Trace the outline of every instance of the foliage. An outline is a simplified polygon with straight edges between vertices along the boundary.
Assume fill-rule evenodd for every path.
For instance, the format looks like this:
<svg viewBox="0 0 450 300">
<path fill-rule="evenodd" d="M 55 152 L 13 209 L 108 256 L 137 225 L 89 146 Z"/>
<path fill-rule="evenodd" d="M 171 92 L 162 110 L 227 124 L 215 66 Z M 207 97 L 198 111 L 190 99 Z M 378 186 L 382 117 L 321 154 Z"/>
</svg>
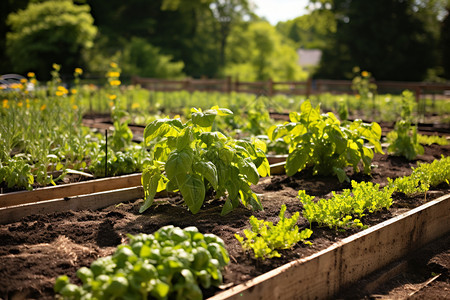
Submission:
<svg viewBox="0 0 450 300">
<path fill-rule="evenodd" d="M 151 151 L 153 158 L 152 164 L 143 171 L 142 178 L 145 194 L 145 202 L 140 209 L 141 213 L 151 206 L 156 192 L 165 189 L 169 191 L 179 190 L 190 211 L 195 214 L 199 211 L 203 204 L 207 191 L 211 188 L 215 193 L 215 198 L 227 197 L 221 213 L 226 214 L 239 205 L 239 198 L 245 206 L 250 206 L 254 209 L 262 209 L 260 201 L 256 195 L 250 188 L 250 184 L 258 184 L 260 174 L 265 177 L 270 171 L 269 165 L 264 153 L 265 149 L 265 143 L 256 141 L 252 143 L 247 141 L 228 138 L 220 132 L 211 132 L 211 127 L 217 115 L 222 116 L 232 114 L 231 110 L 219 108 L 217 106 L 205 111 L 193 108 L 191 112 L 191 117 L 184 125 L 180 119 L 162 119 L 156 120 L 147 125 L 144 132 L 145 143 L 151 146 Z"/>
<path fill-rule="evenodd" d="M 143 167 L 149 160 L 149 156 L 144 148 L 140 146 L 136 146 L 134 147 L 129 147 L 124 151 L 113 151 L 112 149 L 108 149 L 108 156 L 103 152 L 96 156 L 87 169 L 96 177 L 116 176 L 120 175 L 131 174 L 137 172 L 142 171 Z"/>
<path fill-rule="evenodd" d="M 371 80 L 371 74 L 367 71 L 360 71 L 359 67 L 354 67 L 353 70 L 355 75 L 352 80 L 352 90 L 354 90 L 361 99 L 362 101 L 372 99 L 374 98 L 377 87 L 376 84 L 372 83 Z"/>
<path fill-rule="evenodd" d="M 235 28 L 230 34 L 226 51 L 227 63 L 226 62 L 225 74 L 234 78 L 247 81 L 266 80 L 270 78 L 274 80 L 302 80 L 306 79 L 307 75 L 297 63 L 298 59 L 298 55 L 290 44 L 267 22 L 253 22 L 255 23 L 245 24 L 246 28 Z"/>
<path fill-rule="evenodd" d="M 439 136 L 435 135 L 426 135 L 418 134 L 417 138 L 419 143 L 423 145 L 428 145 L 435 144 L 443 146 L 450 144 L 447 138 Z"/>
<path fill-rule="evenodd" d="M 357 65 L 364 69 L 370 70 L 378 80 L 418 81 L 423 80 L 427 70 L 435 66 L 437 62 L 437 42 L 439 38 L 439 16 L 442 12 L 431 7 L 439 1 L 389 0 L 383 0 L 375 6 L 369 1 L 327 0 L 312 0 L 323 7 L 318 10 L 327 13 L 333 12 L 337 23 L 335 33 L 330 34 L 328 42 L 323 51 L 320 67 L 315 76 L 321 78 L 339 79 L 352 77 L 348 72 L 353 66 Z"/>
<path fill-rule="evenodd" d="M 89 268 L 83 267 L 77 271 L 77 277 L 82 281 L 83 285 L 79 286 L 72 284 L 66 274 L 57 278 L 54 287 L 55 292 L 61 295 L 63 299 L 149 299 L 199 299 L 203 298 L 200 286 L 206 289 L 212 286 L 218 286 L 222 281 L 221 269 L 229 263 L 229 257 L 223 241 L 218 237 L 212 234 L 201 234 L 196 227 L 188 227 L 183 229 L 169 225 L 161 228 L 152 235 L 142 234 L 133 236 L 129 234 L 129 243 L 118 246 L 113 255 L 100 258 L 93 262 Z"/>
<path fill-rule="evenodd" d="M 152 45 L 143 38 L 133 37 L 123 48 L 118 59 L 125 73 L 143 77 L 156 78 L 165 78 L 174 79 L 182 77 L 184 75 L 182 71 L 184 67 L 184 63 L 180 61 L 176 62 L 172 62 L 172 56 L 162 54 L 160 49 Z"/>
<path fill-rule="evenodd" d="M 418 141 L 417 132 L 417 126 L 412 126 L 412 112 L 414 104 L 414 97 L 411 91 L 405 90 L 402 94 L 402 108 L 401 119 L 397 121 L 394 128 L 395 134 L 388 135 L 388 141 L 389 143 L 388 152 L 394 153 L 394 155 L 403 156 L 409 160 L 413 159 L 419 154 L 423 154 L 424 150 Z"/>
<path fill-rule="evenodd" d="M 312 230 L 306 229 L 300 231 L 296 224 L 299 217 L 299 212 L 295 212 L 290 219 L 285 217 L 286 205 L 283 204 L 280 211 L 278 223 L 275 225 L 271 222 L 257 219 L 257 218 L 251 215 L 249 221 L 251 226 L 251 230 L 247 229 L 243 230 L 244 238 L 238 234 L 235 234 L 236 239 L 241 243 L 242 247 L 245 251 L 253 250 L 255 258 L 261 258 L 263 259 L 282 256 L 277 250 L 282 249 L 287 249 L 291 248 L 300 241 L 304 241 L 305 244 L 310 244 L 312 243 L 304 240 L 308 239 L 312 234 Z"/>
<path fill-rule="evenodd" d="M 294 41 L 297 48 L 311 49 L 324 48 L 326 45 L 329 34 L 336 31 L 336 21 L 334 15 L 329 11 L 320 11 L 314 10 L 309 13 L 284 22 L 279 22 L 276 26 L 277 31 L 278 31 L 286 37 Z"/>
<path fill-rule="evenodd" d="M 417 142 L 422 145 L 430 145 L 435 144 L 439 145 L 444 146 L 449 144 L 449 142 L 445 137 L 436 135 L 424 135 L 417 133 Z M 386 136 L 388 140 L 392 141 L 397 140 L 398 136 L 397 132 L 394 130 L 389 132 Z"/>
<path fill-rule="evenodd" d="M 82 56 L 83 52 L 93 46 L 93 42 L 97 31 L 88 5 L 75 5 L 72 0 L 68 0 L 58 1 L 52 0 L 39 3 L 30 3 L 26 9 L 10 14 L 7 21 L 12 30 L 7 35 L 7 53 L 13 65 L 15 72 L 26 72 L 32 70 L 44 77 L 50 72 L 49 67 L 53 63 L 64 64 L 69 70 L 74 68 L 83 64 Z"/>
<path fill-rule="evenodd" d="M 417 167 L 413 169 L 412 175 L 398 178 L 394 180 L 388 178 L 388 182 L 389 186 L 393 187 L 397 192 L 401 192 L 409 196 L 416 194 L 425 193 L 428 191 L 431 186 L 436 186 L 444 182 L 449 184 L 450 178 L 450 157 L 443 157 L 439 160 L 435 160 L 429 164 L 421 163 L 419 162 Z"/>
<path fill-rule="evenodd" d="M 321 199 L 313 202 L 314 197 L 307 195 L 304 190 L 299 190 L 298 197 L 303 205 L 303 215 L 311 225 L 316 222 L 320 226 L 327 226 L 331 228 L 366 228 L 360 220 L 367 212 L 372 213 L 380 210 L 384 208 L 388 209 L 392 204 L 392 200 L 391 196 L 394 190 L 392 187 L 385 187 L 380 190 L 378 184 L 374 184 L 370 182 L 360 182 L 352 181 L 352 190 L 348 189 L 344 189 L 342 193 L 338 194 L 333 191 L 331 199 Z"/>
<path fill-rule="evenodd" d="M 275 125 L 269 128 L 268 135 L 272 142 L 282 137 L 289 146 L 289 154 L 286 163 L 286 174 L 290 176 L 312 165 L 314 174 L 336 175 L 340 181 L 349 180 L 344 170 L 345 166 L 352 166 L 355 171 L 359 171 L 359 163 L 362 162 L 364 173 L 369 174 L 372 160 L 374 155 L 373 150 L 364 144 L 364 139 L 373 145 L 376 152 L 383 153 L 380 142 L 381 132 L 380 126 L 374 122 L 370 124 L 364 123 L 360 120 L 341 123 L 333 113 L 321 114 L 319 106 L 312 108 L 310 101 L 306 101 L 301 104 L 300 113 L 290 112 L 290 122 L 280 125 Z"/>
</svg>

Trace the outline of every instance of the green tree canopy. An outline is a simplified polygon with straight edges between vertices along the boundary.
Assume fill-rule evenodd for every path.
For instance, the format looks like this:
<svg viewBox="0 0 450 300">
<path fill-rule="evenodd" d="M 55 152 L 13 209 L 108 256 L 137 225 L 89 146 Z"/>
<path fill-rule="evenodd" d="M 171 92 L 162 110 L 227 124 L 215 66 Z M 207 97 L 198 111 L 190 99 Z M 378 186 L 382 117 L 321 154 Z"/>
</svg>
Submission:
<svg viewBox="0 0 450 300">
<path fill-rule="evenodd" d="M 26 9 L 10 14 L 7 21 L 12 30 L 7 35 L 7 53 L 14 67 L 15 72 L 35 71 L 42 78 L 48 77 L 53 63 L 61 64 L 68 72 L 72 72 L 75 67 L 84 67 L 83 52 L 92 46 L 97 30 L 93 24 L 94 20 L 90 14 L 90 9 L 88 5 L 76 5 L 70 0 L 51 0 L 40 3 L 30 3 Z"/>
<path fill-rule="evenodd" d="M 306 79 L 307 75 L 298 64 L 298 56 L 293 46 L 277 32 L 275 28 L 267 22 L 253 22 L 246 24 L 244 28 L 235 27 L 231 32 L 226 49 L 227 53 L 227 62 L 225 70 L 225 74 L 241 80 L 251 81 L 258 80 L 266 80 L 270 78 L 274 80 L 299 80 Z"/>
<path fill-rule="evenodd" d="M 323 10 L 328 11 L 327 7 L 333 12 L 337 21 L 336 33 L 332 35 L 330 41 L 324 49 L 321 64 L 316 76 L 323 78 L 350 78 L 352 67 L 357 66 L 369 71 L 379 80 L 423 80 L 428 69 L 434 67 L 437 62 L 436 50 L 438 38 L 438 20 L 435 7 L 435 0 L 420 1 L 412 0 L 389 0 L 369 1 L 331 0 L 329 1 L 311 1 L 316 3 L 323 2 L 328 6 Z"/>
<path fill-rule="evenodd" d="M 122 69 L 125 74 L 135 75 L 144 77 L 159 78 L 176 78 L 184 76 L 182 70 L 184 66 L 183 62 L 173 62 L 171 56 L 161 54 L 160 49 L 152 45 L 142 38 L 133 37 L 121 52 L 120 51 L 118 61 Z"/>
<path fill-rule="evenodd" d="M 306 49 L 323 48 L 327 45 L 328 36 L 336 32 L 336 23 L 334 15 L 331 11 L 324 11 L 318 12 L 320 11 L 312 11 L 308 14 L 300 16 L 291 20 L 284 22 L 279 22 L 276 26 L 277 30 L 286 37 L 295 42 L 296 47 Z"/>
</svg>

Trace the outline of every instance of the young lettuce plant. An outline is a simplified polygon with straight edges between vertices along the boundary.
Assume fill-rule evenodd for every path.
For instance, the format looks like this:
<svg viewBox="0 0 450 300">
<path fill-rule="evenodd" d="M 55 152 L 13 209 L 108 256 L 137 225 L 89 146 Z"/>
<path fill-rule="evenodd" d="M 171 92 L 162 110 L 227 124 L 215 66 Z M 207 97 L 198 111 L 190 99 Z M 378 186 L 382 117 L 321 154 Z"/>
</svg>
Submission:
<svg viewBox="0 0 450 300">
<path fill-rule="evenodd" d="M 375 122 L 368 124 L 358 120 L 351 122 L 340 122 L 333 113 L 320 114 L 320 106 L 313 108 L 309 100 L 301 104 L 301 113 L 290 112 L 290 122 L 280 125 L 275 125 L 269 128 L 268 135 L 272 142 L 282 137 L 289 145 L 289 154 L 286 163 L 286 174 L 290 176 L 312 165 L 314 174 L 331 175 L 336 175 L 340 181 L 349 180 L 344 168 L 351 165 L 355 172 L 359 172 L 359 165 L 362 161 L 364 173 L 369 174 L 374 152 L 365 142 L 366 141 L 374 147 L 375 152 L 383 153 L 380 142 L 381 134 L 381 127 Z"/>
<path fill-rule="evenodd" d="M 242 247 L 246 251 L 253 250 L 255 258 L 261 258 L 264 260 L 266 258 L 279 257 L 281 256 L 277 249 L 288 249 L 293 247 L 297 243 L 301 241 L 305 244 L 311 245 L 311 242 L 305 240 L 309 238 L 312 234 L 312 230 L 307 228 L 301 231 L 296 224 L 299 217 L 299 212 L 294 213 L 291 218 L 285 218 L 286 205 L 283 204 L 279 214 L 279 222 L 275 225 L 271 222 L 257 219 L 257 218 L 251 215 L 249 221 L 251 226 L 251 230 L 247 229 L 244 230 L 244 238 L 238 234 L 235 234 L 235 238 L 239 241 Z"/>
<path fill-rule="evenodd" d="M 145 194 L 145 203 L 140 207 L 140 212 L 147 210 L 152 204 L 156 193 L 161 190 L 174 191 L 179 191 L 183 197 L 185 203 L 193 214 L 197 213 L 203 204 L 208 190 L 214 190 L 216 198 L 227 197 L 221 214 L 227 214 L 241 203 L 245 206 L 249 206 L 253 209 L 259 210 L 263 208 L 258 197 L 250 188 L 250 184 L 257 184 L 260 176 L 267 176 L 270 172 L 269 164 L 265 156 L 265 143 L 257 140 L 253 142 L 232 139 L 219 132 L 211 132 L 211 127 L 217 115 L 224 116 L 232 114 L 230 110 L 217 107 L 217 106 L 205 111 L 193 108 L 191 112 L 191 119 L 183 124 L 180 119 L 162 119 L 156 120 L 147 125 L 144 132 L 145 145 L 151 145 L 152 163 L 144 169 L 142 176 L 142 182 Z"/>
<path fill-rule="evenodd" d="M 388 209 L 392 204 L 392 198 L 391 196 L 394 191 L 394 187 L 388 186 L 381 189 L 379 185 L 371 182 L 360 182 L 352 181 L 352 190 L 348 189 L 344 189 L 342 193 L 338 194 L 334 192 L 332 198 L 328 199 L 321 199 L 314 201 L 315 197 L 309 195 L 303 190 L 299 190 L 298 197 L 303 206 L 303 216 L 311 224 L 316 223 L 320 226 L 326 226 L 337 229 L 340 228 L 346 229 L 351 228 L 367 228 L 363 224 L 360 219 L 365 216 L 367 212 L 372 213 L 384 209 Z"/>
</svg>

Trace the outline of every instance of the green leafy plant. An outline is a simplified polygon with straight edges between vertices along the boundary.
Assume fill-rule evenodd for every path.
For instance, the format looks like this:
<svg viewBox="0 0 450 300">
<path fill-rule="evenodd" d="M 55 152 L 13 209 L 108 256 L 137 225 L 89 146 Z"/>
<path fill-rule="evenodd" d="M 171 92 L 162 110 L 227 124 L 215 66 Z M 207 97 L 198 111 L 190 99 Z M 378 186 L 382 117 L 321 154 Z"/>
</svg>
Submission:
<svg viewBox="0 0 450 300">
<path fill-rule="evenodd" d="M 89 268 L 83 267 L 77 271 L 77 277 L 82 281 L 83 285 L 79 286 L 72 284 L 66 274 L 57 278 L 54 287 L 55 292 L 61 295 L 63 299 L 146 299 L 150 298 L 155 299 L 202 299 L 203 297 L 200 287 L 207 288 L 220 285 L 222 281 L 222 275 L 221 271 L 229 262 L 229 257 L 223 241 L 218 237 L 212 234 L 201 234 L 196 227 L 179 228 L 169 225 L 161 228 L 152 235 L 140 234 L 135 236 L 129 235 L 129 243 L 118 246 L 113 255 L 100 258 L 93 262 Z"/>
<path fill-rule="evenodd" d="M 444 182 L 449 184 L 450 178 L 450 157 L 443 157 L 439 160 L 435 160 L 429 164 L 421 163 L 419 162 L 417 167 L 413 169 L 412 174 L 409 176 L 400 177 L 393 180 L 388 177 L 388 182 L 389 186 L 393 187 L 397 192 L 401 192 L 409 196 L 416 194 L 425 193 L 428 191 L 431 186 L 436 186 Z"/>
<path fill-rule="evenodd" d="M 363 101 L 363 100 L 374 99 L 375 93 L 377 89 L 377 88 L 376 84 L 372 83 L 371 80 L 371 73 L 367 71 L 360 71 L 360 67 L 354 67 L 353 70 L 354 74 L 354 78 L 352 80 L 352 90 L 354 90 L 357 94 L 361 100 L 360 103 L 364 102 Z"/>
<path fill-rule="evenodd" d="M 24 160 L 15 157 L 5 161 L 0 160 L 0 182 L 4 182 L 8 188 L 17 187 L 22 188 L 26 188 L 28 191 L 33 189 L 34 178 L 31 171 L 31 166 Z"/>
<path fill-rule="evenodd" d="M 299 217 L 299 212 L 294 213 L 291 218 L 285 218 L 286 205 L 283 204 L 280 211 L 278 223 L 275 225 L 271 222 L 257 219 L 256 217 L 250 216 L 249 221 L 252 228 L 243 230 L 244 238 L 238 234 L 235 234 L 236 239 L 238 240 L 245 251 L 253 250 L 255 257 L 264 259 L 281 256 L 277 249 L 287 249 L 291 248 L 300 241 L 304 241 L 305 244 L 311 244 L 311 242 L 305 240 L 309 238 L 312 234 L 312 230 L 306 229 L 300 231 L 296 224 Z"/>
<path fill-rule="evenodd" d="M 414 96 L 411 91 L 405 90 L 402 94 L 402 104 L 401 119 L 396 122 L 394 130 L 395 133 L 388 135 L 388 143 L 390 144 L 387 150 L 395 155 L 404 157 L 410 160 L 414 159 L 419 154 L 423 154 L 424 150 L 418 140 L 417 126 L 412 126 L 413 119 L 412 112 L 414 105 Z"/>
<path fill-rule="evenodd" d="M 419 143 L 423 145 L 430 145 L 435 144 L 439 145 L 444 146 L 449 144 L 449 140 L 444 137 L 439 136 L 435 135 L 426 135 L 418 134 L 417 137 Z"/>
<path fill-rule="evenodd" d="M 162 119 L 156 120 L 147 125 L 144 132 L 145 144 L 151 145 L 152 163 L 143 170 L 142 181 L 145 193 L 145 201 L 140 209 L 140 213 L 151 207 L 155 193 L 162 190 L 175 191 L 179 190 L 190 211 L 195 214 L 200 210 L 208 190 L 214 191 L 216 198 L 227 197 L 222 210 L 222 214 L 226 214 L 239 205 L 240 201 L 246 206 L 250 206 L 254 209 L 262 209 L 260 201 L 256 194 L 250 189 L 250 184 L 257 184 L 260 176 L 269 175 L 270 169 L 268 162 L 265 156 L 265 143 L 257 140 L 252 141 L 235 140 L 226 136 L 219 132 L 210 132 L 211 127 L 217 115 L 228 115 L 233 113 L 227 109 L 215 107 L 205 111 L 193 108 L 191 112 L 191 117 L 184 125 L 180 119 Z"/>
<path fill-rule="evenodd" d="M 367 212 L 372 213 L 384 208 L 388 209 L 392 204 L 392 200 L 391 196 L 394 190 L 394 187 L 385 187 L 380 190 L 378 184 L 374 184 L 370 182 L 360 182 L 352 181 L 352 190 L 345 188 L 340 195 L 333 191 L 331 199 L 320 199 L 314 202 L 314 197 L 306 194 L 304 190 L 299 190 L 298 197 L 303 205 L 303 216 L 307 219 L 310 224 L 316 223 L 320 226 L 327 226 L 331 228 L 366 228 L 360 220 Z"/>
<path fill-rule="evenodd" d="M 286 174 L 290 176 L 312 165 L 314 174 L 331 175 L 336 175 L 340 181 L 349 180 L 344 168 L 351 165 L 356 173 L 359 169 L 359 163 L 362 162 L 364 173 L 369 174 L 374 152 L 369 146 L 365 145 L 365 141 L 374 146 L 375 152 L 383 153 L 380 142 L 381 134 L 381 127 L 375 122 L 368 124 L 358 120 L 351 122 L 340 122 L 333 113 L 320 114 L 320 106 L 313 108 L 308 100 L 302 103 L 300 113 L 290 112 L 290 122 L 280 125 L 275 125 L 269 128 L 268 135 L 272 141 L 282 138 L 289 144 L 289 154 L 286 163 Z"/>
</svg>

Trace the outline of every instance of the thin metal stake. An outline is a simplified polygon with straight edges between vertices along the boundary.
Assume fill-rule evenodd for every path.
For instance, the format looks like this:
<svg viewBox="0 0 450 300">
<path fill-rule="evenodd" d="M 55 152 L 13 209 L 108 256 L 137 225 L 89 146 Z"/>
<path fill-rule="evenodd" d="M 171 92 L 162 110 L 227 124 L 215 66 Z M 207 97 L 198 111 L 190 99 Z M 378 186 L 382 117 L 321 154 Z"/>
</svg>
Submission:
<svg viewBox="0 0 450 300">
<path fill-rule="evenodd" d="M 107 169 L 108 153 L 108 131 L 109 130 L 105 129 L 105 177 L 107 177 Z"/>
</svg>

